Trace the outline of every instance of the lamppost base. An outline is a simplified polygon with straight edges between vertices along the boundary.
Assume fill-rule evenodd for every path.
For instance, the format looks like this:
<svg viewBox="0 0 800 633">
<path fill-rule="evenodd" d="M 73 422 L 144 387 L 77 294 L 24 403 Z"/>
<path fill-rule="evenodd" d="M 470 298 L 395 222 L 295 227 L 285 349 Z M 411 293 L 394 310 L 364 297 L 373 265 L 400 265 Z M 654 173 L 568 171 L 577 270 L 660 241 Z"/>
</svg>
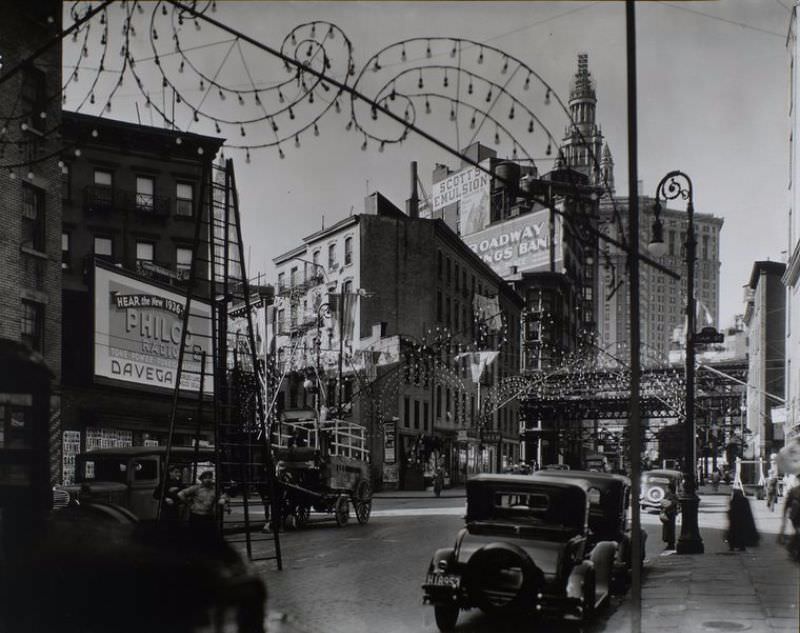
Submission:
<svg viewBox="0 0 800 633">
<path fill-rule="evenodd" d="M 680 498 L 681 510 L 681 533 L 676 543 L 676 554 L 700 554 L 704 553 L 704 545 L 699 532 L 698 520 L 699 498 L 696 494 L 692 494 Z"/>
</svg>

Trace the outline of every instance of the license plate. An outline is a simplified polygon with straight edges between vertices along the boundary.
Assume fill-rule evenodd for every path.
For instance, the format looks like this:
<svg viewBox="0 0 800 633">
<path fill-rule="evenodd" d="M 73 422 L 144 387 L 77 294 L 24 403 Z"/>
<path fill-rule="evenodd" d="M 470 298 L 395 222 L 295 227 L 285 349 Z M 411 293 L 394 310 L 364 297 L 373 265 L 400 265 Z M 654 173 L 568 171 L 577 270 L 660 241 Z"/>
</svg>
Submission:
<svg viewBox="0 0 800 633">
<path fill-rule="evenodd" d="M 426 585 L 443 586 L 450 587 L 455 589 L 459 587 L 460 583 L 460 577 L 455 575 L 439 574 L 427 574 L 426 579 Z"/>
</svg>

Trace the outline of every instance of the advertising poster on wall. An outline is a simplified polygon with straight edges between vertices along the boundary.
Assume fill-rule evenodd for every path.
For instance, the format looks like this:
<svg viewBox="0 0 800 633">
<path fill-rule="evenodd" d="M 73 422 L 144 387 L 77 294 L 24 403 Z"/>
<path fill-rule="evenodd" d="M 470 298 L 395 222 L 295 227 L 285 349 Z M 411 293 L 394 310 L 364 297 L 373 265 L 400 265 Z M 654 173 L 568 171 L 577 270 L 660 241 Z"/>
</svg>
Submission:
<svg viewBox="0 0 800 633">
<path fill-rule="evenodd" d="M 550 250 L 552 245 L 555 251 L 556 272 L 561 270 L 559 263 L 562 259 L 561 245 L 562 239 L 562 225 L 560 216 L 556 216 L 554 236 L 550 230 L 550 212 L 546 209 L 525 214 L 515 219 L 498 224 L 465 238 L 466 244 L 502 277 L 509 276 L 512 265 L 519 272 L 548 269 L 550 265 Z"/>
<path fill-rule="evenodd" d="M 185 297 L 177 292 L 166 289 L 117 270 L 96 264 L 94 271 L 94 379 L 115 381 L 126 386 L 174 390 L 177 374 L 185 301 Z M 211 306 L 193 298 L 191 305 L 181 379 L 181 389 L 197 393 L 200 389 L 202 352 L 206 352 L 206 361 L 203 394 L 213 394 L 213 374 Z"/>
<path fill-rule="evenodd" d="M 433 184 L 432 191 L 433 210 L 437 211 L 450 204 L 459 203 L 460 233 L 465 236 L 481 230 L 490 224 L 490 202 L 491 178 L 488 173 L 475 167 L 470 167 L 453 174 L 444 179 Z M 490 166 L 490 160 L 485 160 L 479 164 L 488 170 Z"/>
</svg>

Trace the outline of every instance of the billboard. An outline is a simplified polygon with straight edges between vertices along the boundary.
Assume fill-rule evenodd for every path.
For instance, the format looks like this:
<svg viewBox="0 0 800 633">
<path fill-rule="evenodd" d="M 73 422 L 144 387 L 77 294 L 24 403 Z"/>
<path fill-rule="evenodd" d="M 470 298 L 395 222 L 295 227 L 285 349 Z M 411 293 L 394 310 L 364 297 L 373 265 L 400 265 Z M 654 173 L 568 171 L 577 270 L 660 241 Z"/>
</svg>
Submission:
<svg viewBox="0 0 800 633">
<path fill-rule="evenodd" d="M 432 191 L 432 198 L 433 210 L 437 211 L 448 205 L 459 202 L 460 230 L 461 235 L 467 235 L 479 231 L 488 226 L 490 219 L 490 201 L 491 179 L 489 174 L 475 167 L 469 167 L 433 184 Z M 490 161 L 486 160 L 480 163 L 485 169 L 490 169 Z"/>
<path fill-rule="evenodd" d="M 464 237 L 464 242 L 503 278 L 513 274 L 511 267 L 516 267 L 516 272 L 524 272 L 548 270 L 550 265 L 550 250 L 552 246 L 555 250 L 556 271 L 560 271 L 562 232 L 561 216 L 555 216 L 555 230 L 551 240 L 550 221 L 550 211 L 545 209 L 528 213 L 508 221 L 496 224 L 475 234 Z"/>
<path fill-rule="evenodd" d="M 186 298 L 182 294 L 148 282 L 118 270 L 94 264 L 94 379 L 110 380 L 128 387 L 141 387 L 174 390 L 176 381 L 184 311 Z M 196 392 L 200 390 L 202 352 L 206 352 L 204 385 L 203 393 L 213 394 L 212 324 L 210 305 L 192 298 L 181 379 L 181 390 Z"/>
</svg>

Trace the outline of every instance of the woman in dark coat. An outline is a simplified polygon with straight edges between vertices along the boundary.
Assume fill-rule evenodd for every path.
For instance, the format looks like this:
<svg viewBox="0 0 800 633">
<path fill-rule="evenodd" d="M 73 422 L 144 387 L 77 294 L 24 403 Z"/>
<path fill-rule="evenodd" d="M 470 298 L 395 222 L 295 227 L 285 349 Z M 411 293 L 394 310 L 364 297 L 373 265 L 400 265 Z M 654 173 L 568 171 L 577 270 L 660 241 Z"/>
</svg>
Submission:
<svg viewBox="0 0 800 633">
<path fill-rule="evenodd" d="M 746 548 L 758 545 L 760 536 L 757 530 L 749 502 L 741 490 L 737 488 L 733 491 L 728 512 L 729 525 L 728 536 L 728 544 L 731 551 L 735 549 L 742 551 Z"/>
</svg>

